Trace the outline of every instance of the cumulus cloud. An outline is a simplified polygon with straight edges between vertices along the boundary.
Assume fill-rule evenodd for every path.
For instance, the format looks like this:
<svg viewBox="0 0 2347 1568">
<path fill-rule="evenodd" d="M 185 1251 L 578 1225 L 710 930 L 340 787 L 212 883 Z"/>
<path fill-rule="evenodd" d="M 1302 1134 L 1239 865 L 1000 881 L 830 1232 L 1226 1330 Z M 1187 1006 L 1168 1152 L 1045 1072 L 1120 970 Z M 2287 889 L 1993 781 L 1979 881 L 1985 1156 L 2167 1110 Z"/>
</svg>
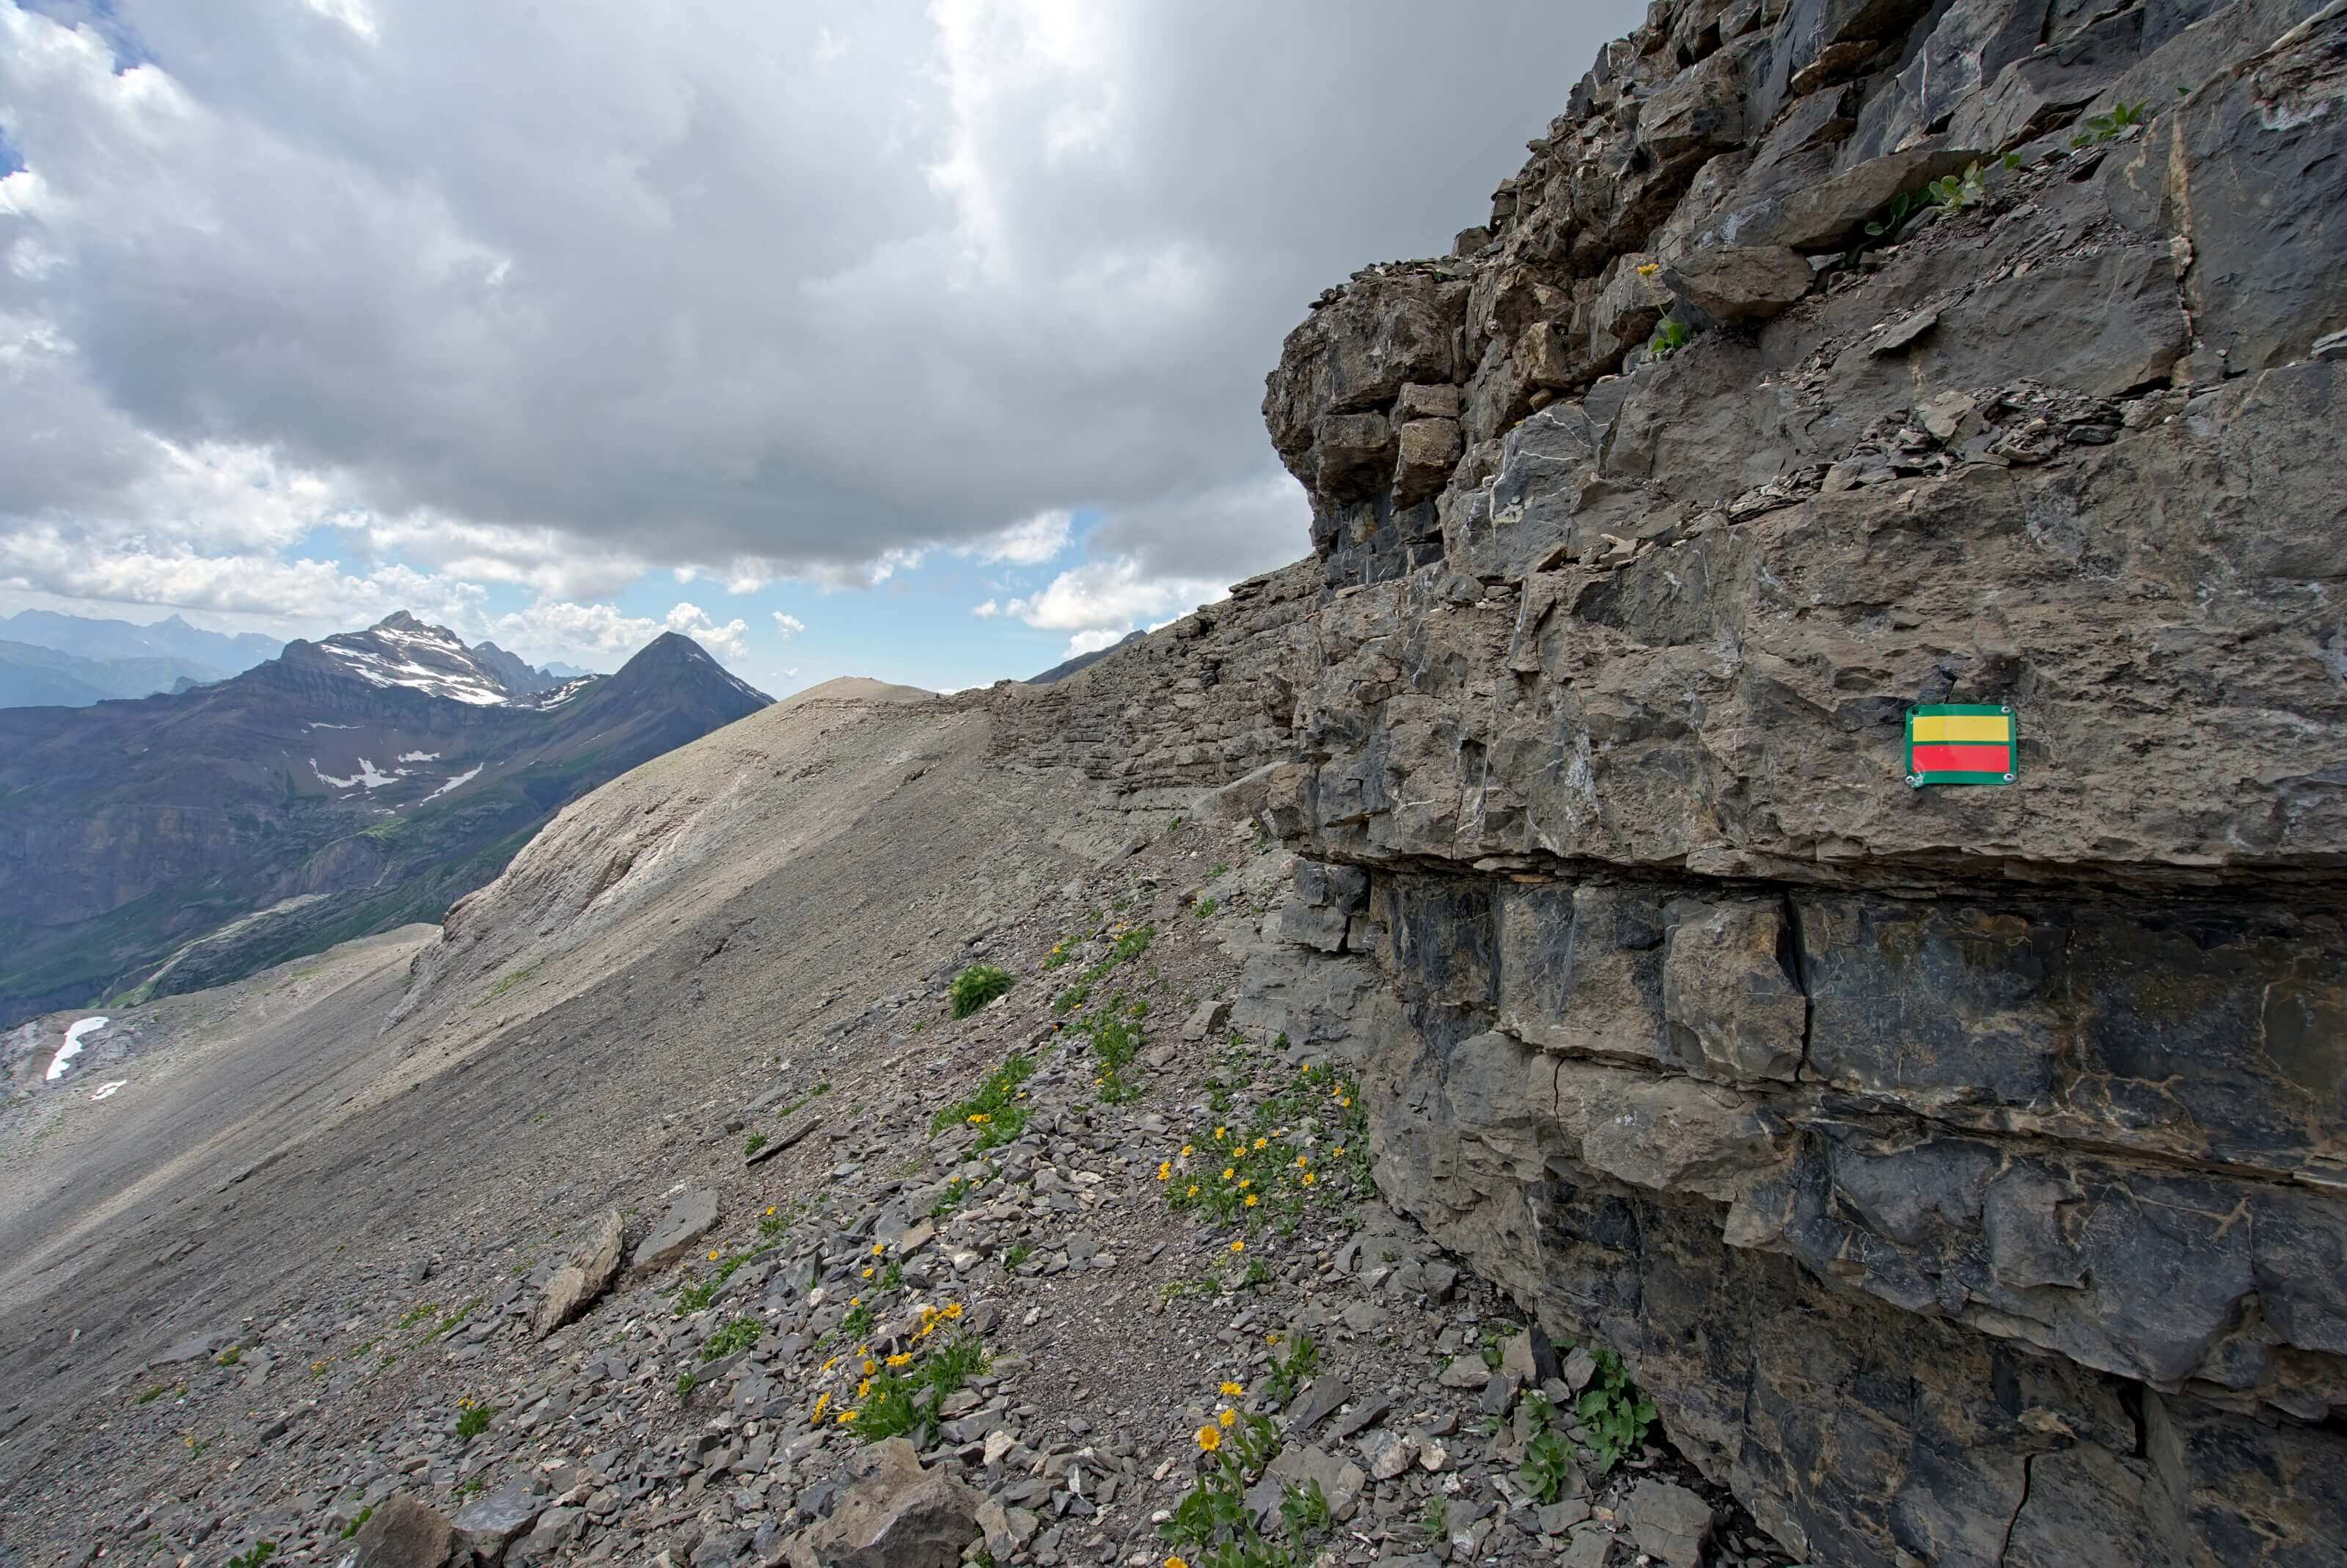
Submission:
<svg viewBox="0 0 2347 1568">
<path fill-rule="evenodd" d="M 1001 607 L 996 599 L 990 598 L 977 605 L 972 607 L 969 613 L 980 619 L 992 619 L 1002 613 Z"/>
<path fill-rule="evenodd" d="M 806 624 L 797 617 L 780 611 L 774 611 L 773 616 L 779 636 L 786 641 L 794 638 L 805 631 Z"/>
<path fill-rule="evenodd" d="M 1065 507 L 1050 509 L 1010 527 L 968 548 L 966 552 L 988 562 L 1026 566 L 1043 565 L 1061 554 L 1070 544 L 1074 514 Z"/>
<path fill-rule="evenodd" d="M 699 607 L 688 602 L 678 602 L 665 617 L 665 629 L 692 638 L 717 657 L 729 662 L 740 660 L 746 652 L 747 622 L 737 617 L 721 625 Z"/>
<path fill-rule="evenodd" d="M 95 572 L 121 592 L 190 592 L 293 614 L 319 586 L 287 559 L 310 530 L 333 528 L 361 560 L 324 602 L 357 603 L 384 563 L 465 584 L 518 584 L 548 601 L 600 600 L 650 570 L 683 569 L 742 594 L 784 578 L 870 588 L 940 549 L 1012 566 L 1045 566 L 1070 548 L 1072 510 L 1100 511 L 1088 567 L 1209 589 L 1302 553 L 1303 507 L 1271 461 L 1257 412 L 1262 375 L 1316 292 L 1368 259 L 1439 251 L 1563 101 L 1564 85 L 1637 7 L 1508 0 L 1453 19 L 1398 0 L 1271 6 L 1229 0 L 1090 7 L 1038 0 L 777 5 L 720 0 L 693 26 L 620 0 L 537 7 L 497 24 L 464 0 L 0 1 L 0 125 L 20 167 L 0 177 L 0 532 L 47 540 L 0 571 L 66 594 Z"/>
</svg>

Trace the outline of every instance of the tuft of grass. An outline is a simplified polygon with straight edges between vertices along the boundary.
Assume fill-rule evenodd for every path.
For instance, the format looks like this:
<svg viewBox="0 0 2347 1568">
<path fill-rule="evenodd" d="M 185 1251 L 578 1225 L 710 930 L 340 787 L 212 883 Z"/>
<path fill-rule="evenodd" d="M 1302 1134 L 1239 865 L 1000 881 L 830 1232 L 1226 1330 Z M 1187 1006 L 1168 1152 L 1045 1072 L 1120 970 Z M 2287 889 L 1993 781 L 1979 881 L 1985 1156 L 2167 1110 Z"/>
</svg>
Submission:
<svg viewBox="0 0 2347 1568">
<path fill-rule="evenodd" d="M 460 1440 L 468 1441 L 487 1430 L 490 1422 L 498 1412 L 498 1409 L 465 1397 L 459 1400 L 456 1435 Z"/>
<path fill-rule="evenodd" d="M 744 1151 L 745 1156 L 755 1154 L 769 1140 L 764 1132 L 756 1132 L 750 1135 L 745 1143 Z"/>
<path fill-rule="evenodd" d="M 675 1385 L 676 1395 L 681 1403 L 688 1399 L 698 1384 L 698 1375 L 690 1369 L 678 1374 Z"/>
<path fill-rule="evenodd" d="M 1022 1242 L 1010 1246 L 1002 1255 L 1001 1261 L 1006 1269 L 1015 1270 L 1026 1262 L 1031 1255 L 1032 1249 L 1030 1244 Z"/>
<path fill-rule="evenodd" d="M 229 1559 L 224 1568 L 259 1568 L 274 1557 L 277 1548 L 273 1540 L 261 1540 L 249 1551 Z"/>
<path fill-rule="evenodd" d="M 755 1344 L 762 1332 L 762 1327 L 757 1320 L 745 1317 L 737 1317 L 714 1333 L 702 1346 L 701 1356 L 703 1362 L 712 1362 L 748 1349 Z"/>
<path fill-rule="evenodd" d="M 1007 992 L 1014 983 L 1010 973 L 997 965 L 980 964 L 967 967 L 955 976 L 948 988 L 952 1017 L 958 1020 L 966 1018 Z"/>
<path fill-rule="evenodd" d="M 372 1505 L 367 1505 L 340 1532 L 340 1539 L 346 1541 L 353 1540 L 370 1520 L 374 1512 Z"/>
</svg>

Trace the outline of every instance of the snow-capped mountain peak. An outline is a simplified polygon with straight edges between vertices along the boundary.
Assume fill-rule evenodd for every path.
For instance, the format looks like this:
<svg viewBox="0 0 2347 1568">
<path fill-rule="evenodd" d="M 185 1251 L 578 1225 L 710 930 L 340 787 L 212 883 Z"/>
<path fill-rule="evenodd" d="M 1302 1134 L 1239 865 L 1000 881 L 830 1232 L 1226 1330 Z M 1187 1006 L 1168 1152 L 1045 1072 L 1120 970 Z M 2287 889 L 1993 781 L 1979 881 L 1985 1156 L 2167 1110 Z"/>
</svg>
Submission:
<svg viewBox="0 0 2347 1568">
<path fill-rule="evenodd" d="M 554 682 L 492 643 L 470 649 L 454 630 L 426 623 L 404 610 L 392 614 L 363 631 L 338 634 L 323 639 L 315 646 L 346 672 L 374 686 L 405 688 L 474 705 L 501 704 L 525 698 Z"/>
</svg>

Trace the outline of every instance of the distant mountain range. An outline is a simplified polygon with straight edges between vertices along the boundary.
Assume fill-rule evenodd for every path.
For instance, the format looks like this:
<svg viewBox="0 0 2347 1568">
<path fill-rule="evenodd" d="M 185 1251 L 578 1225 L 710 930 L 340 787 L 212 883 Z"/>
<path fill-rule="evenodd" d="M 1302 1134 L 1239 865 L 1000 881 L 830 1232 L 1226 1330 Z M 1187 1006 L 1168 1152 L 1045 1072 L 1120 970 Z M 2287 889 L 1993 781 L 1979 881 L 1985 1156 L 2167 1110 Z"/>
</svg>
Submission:
<svg viewBox="0 0 2347 1568">
<path fill-rule="evenodd" d="M 26 610 L 0 620 L 0 708 L 45 705 L 84 706 L 102 701 L 173 692 L 228 678 L 277 655 L 283 645 L 257 634 L 226 635 L 192 627 L 176 615 L 151 625 Z"/>
<path fill-rule="evenodd" d="M 440 916 L 456 897 L 487 881 L 561 804 L 630 768 L 769 704 L 770 699 L 728 672 L 689 638 L 660 636 L 613 675 L 559 677 L 401 611 L 363 631 L 294 642 L 254 669 L 179 692 L 96 706 L 0 708 L 0 1027 L 48 1009 L 210 986 L 342 939 Z"/>
</svg>

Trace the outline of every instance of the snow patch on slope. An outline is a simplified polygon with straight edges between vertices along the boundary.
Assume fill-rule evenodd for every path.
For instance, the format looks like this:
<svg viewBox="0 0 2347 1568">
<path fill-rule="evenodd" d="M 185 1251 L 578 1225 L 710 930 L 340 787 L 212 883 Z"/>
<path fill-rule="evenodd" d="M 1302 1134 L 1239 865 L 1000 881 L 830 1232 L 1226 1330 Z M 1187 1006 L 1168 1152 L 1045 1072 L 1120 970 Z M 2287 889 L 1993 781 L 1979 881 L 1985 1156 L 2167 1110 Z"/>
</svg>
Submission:
<svg viewBox="0 0 2347 1568">
<path fill-rule="evenodd" d="M 46 1080 L 53 1081 L 63 1076 L 69 1069 L 73 1059 L 81 1052 L 83 1037 L 107 1026 L 110 1020 L 106 1017 L 92 1017 L 79 1020 L 68 1028 L 65 1040 L 46 1071 Z"/>
</svg>

